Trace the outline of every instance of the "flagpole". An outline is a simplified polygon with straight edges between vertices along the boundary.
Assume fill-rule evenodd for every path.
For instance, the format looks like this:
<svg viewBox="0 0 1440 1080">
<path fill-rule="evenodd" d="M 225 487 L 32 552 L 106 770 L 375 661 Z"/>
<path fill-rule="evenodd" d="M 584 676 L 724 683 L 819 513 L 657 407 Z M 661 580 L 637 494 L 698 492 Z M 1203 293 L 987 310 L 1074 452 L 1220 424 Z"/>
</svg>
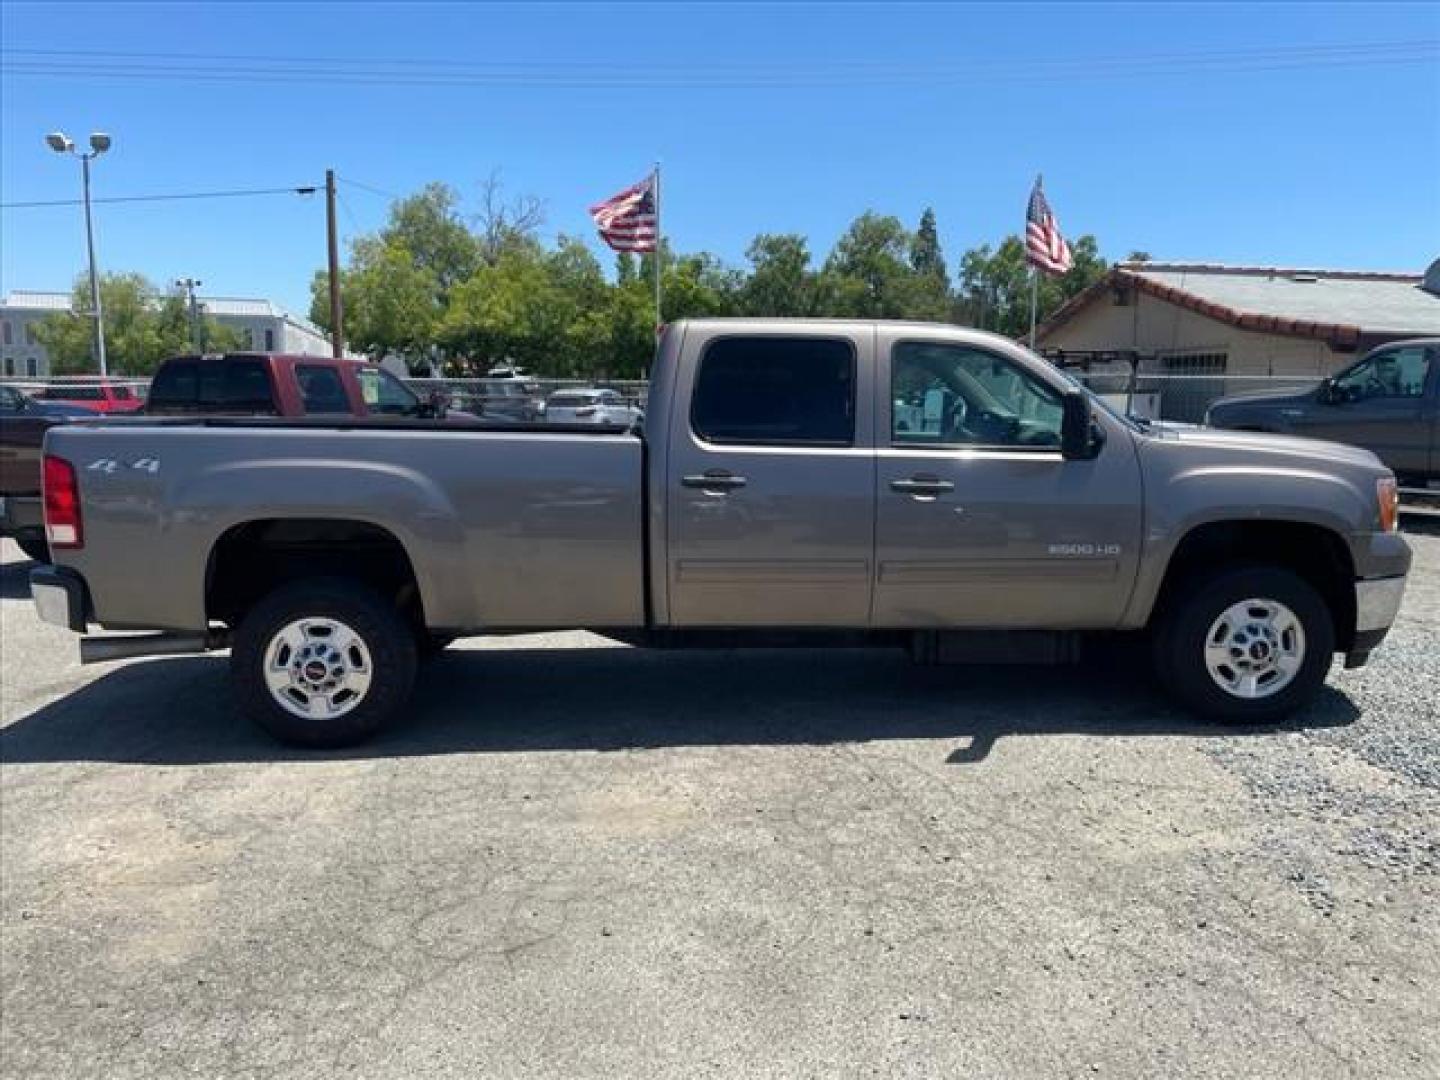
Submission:
<svg viewBox="0 0 1440 1080">
<path fill-rule="evenodd" d="M 1030 266 L 1031 272 L 1031 290 L 1029 347 L 1033 352 L 1036 342 L 1036 330 L 1038 303 L 1038 290 L 1039 268 L 1033 261 Z M 1043 181 L 1042 174 L 1037 173 L 1032 194 L 1032 205 L 1034 197 L 1034 192 L 1040 192 Z M 1027 209 L 1027 236 L 1029 225 L 1029 213 Z"/>
<path fill-rule="evenodd" d="M 660 163 L 657 159 L 654 165 L 652 190 L 656 219 L 656 237 L 654 257 L 654 283 L 656 314 L 656 334 L 663 325 L 662 306 L 662 275 L 663 237 L 660 198 Z"/>
</svg>

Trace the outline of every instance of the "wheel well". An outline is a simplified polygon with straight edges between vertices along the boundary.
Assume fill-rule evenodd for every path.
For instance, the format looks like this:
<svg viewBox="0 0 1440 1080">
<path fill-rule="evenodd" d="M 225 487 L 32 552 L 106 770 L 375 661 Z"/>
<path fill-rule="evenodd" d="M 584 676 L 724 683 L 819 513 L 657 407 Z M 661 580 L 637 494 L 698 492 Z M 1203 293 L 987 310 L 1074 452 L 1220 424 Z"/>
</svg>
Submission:
<svg viewBox="0 0 1440 1080">
<path fill-rule="evenodd" d="M 1347 651 L 1352 647 L 1355 627 L 1354 564 L 1346 543 L 1338 534 L 1322 526 L 1303 523 L 1272 521 L 1226 521 L 1197 526 L 1184 536 L 1169 561 L 1154 610 L 1158 614 L 1184 583 L 1197 574 L 1226 563 L 1249 562 L 1280 566 L 1293 570 L 1315 587 L 1327 604 L 1334 622 L 1337 649 Z"/>
<path fill-rule="evenodd" d="M 403 545 L 391 532 L 367 522 L 341 519 L 265 519 L 230 527 L 217 541 L 210 554 L 206 576 L 206 616 L 234 628 L 257 601 L 281 585 L 311 577 L 342 577 L 365 583 L 390 600 L 418 626 L 424 627 L 424 614 L 413 567 Z"/>
</svg>

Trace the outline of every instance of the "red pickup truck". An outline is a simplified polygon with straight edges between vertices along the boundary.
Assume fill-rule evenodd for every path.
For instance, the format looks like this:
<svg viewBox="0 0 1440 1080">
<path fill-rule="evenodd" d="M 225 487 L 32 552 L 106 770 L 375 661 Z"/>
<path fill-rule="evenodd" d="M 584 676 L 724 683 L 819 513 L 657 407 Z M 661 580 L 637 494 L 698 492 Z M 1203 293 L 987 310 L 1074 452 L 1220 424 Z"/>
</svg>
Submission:
<svg viewBox="0 0 1440 1080">
<path fill-rule="evenodd" d="M 422 399 L 382 367 L 360 361 L 309 356 L 246 353 L 217 356 L 186 356 L 167 360 L 155 374 L 144 411 L 152 415 L 233 415 L 294 417 L 324 415 L 437 417 L 441 407 Z"/>
<path fill-rule="evenodd" d="M 468 419 L 469 415 L 421 398 L 380 366 L 353 360 L 274 354 L 182 356 L 164 362 L 153 379 L 143 412 L 150 415 L 219 416 L 372 416 Z M 47 428 L 68 419 L 98 418 L 94 398 L 75 400 L 66 397 L 77 389 L 56 384 L 36 395 L 38 402 L 30 401 L 11 388 L 3 388 L 15 401 L 13 409 L 0 400 L 5 421 L 0 427 L 0 535 L 13 536 L 28 556 L 39 561 L 49 561 L 41 521 L 40 496 L 41 448 Z M 111 415 L 137 410 L 142 403 L 136 395 L 133 408 L 109 410 Z"/>
</svg>

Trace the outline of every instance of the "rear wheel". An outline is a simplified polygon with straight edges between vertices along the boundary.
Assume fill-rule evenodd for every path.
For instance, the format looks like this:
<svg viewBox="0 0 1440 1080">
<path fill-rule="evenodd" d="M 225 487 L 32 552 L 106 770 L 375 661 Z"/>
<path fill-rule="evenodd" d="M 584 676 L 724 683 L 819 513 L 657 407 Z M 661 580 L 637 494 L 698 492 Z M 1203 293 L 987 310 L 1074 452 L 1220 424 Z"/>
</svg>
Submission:
<svg viewBox="0 0 1440 1080">
<path fill-rule="evenodd" d="M 321 580 L 284 586 L 261 600 L 244 618 L 235 635 L 230 668 L 238 697 L 250 717 L 281 742 L 305 747 L 332 748 L 353 745 L 371 736 L 403 707 L 413 685 L 417 665 L 414 635 L 401 614 L 374 590 L 347 580 Z"/>
<path fill-rule="evenodd" d="M 1190 580 L 1167 607 L 1154 637 L 1155 665 L 1163 684 L 1187 707 L 1207 718 L 1233 722 L 1261 721 L 1279 718 L 1311 702 L 1323 684 L 1333 658 L 1336 637 L 1329 609 L 1317 590 L 1298 574 L 1280 567 L 1256 566 L 1225 569 Z"/>
</svg>

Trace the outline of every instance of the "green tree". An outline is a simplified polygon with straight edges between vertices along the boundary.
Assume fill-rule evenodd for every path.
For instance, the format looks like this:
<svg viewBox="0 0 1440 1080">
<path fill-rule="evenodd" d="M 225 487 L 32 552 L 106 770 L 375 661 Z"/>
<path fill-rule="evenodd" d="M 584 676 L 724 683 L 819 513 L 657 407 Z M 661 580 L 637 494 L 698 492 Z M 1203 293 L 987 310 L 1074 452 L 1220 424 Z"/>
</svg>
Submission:
<svg viewBox="0 0 1440 1080">
<path fill-rule="evenodd" d="M 442 183 L 431 183 L 415 195 L 400 200 L 392 205 L 388 223 L 378 236 L 383 245 L 404 248 L 418 269 L 428 272 L 439 297 L 443 299 L 451 290 L 471 276 L 482 262 L 480 244 L 468 228 L 460 211 L 460 196 L 454 189 Z"/>
<path fill-rule="evenodd" d="M 108 370 L 115 375 L 149 375 L 168 357 L 194 351 L 191 322 L 184 298 L 178 295 L 160 295 L 148 280 L 136 273 L 101 274 L 100 287 Z M 95 374 L 97 369 L 93 353 L 93 332 L 89 278 L 83 275 L 72 288 L 71 310 L 50 315 L 35 327 L 37 340 L 47 349 L 53 374 Z M 240 346 L 239 333 L 204 316 L 203 332 L 207 350 L 232 351 Z"/>
<path fill-rule="evenodd" d="M 810 255 L 806 238 L 798 234 L 762 234 L 755 237 L 745 253 L 751 268 L 738 290 L 739 308 L 747 315 L 763 317 L 811 316 L 819 313 L 822 297 L 817 275 L 810 267 Z"/>
<path fill-rule="evenodd" d="M 378 359 L 391 354 L 401 355 L 414 370 L 421 370 L 442 314 L 440 294 L 433 271 L 421 264 L 401 242 L 364 239 L 353 245 L 351 268 L 341 273 L 341 296 L 347 346 Z M 312 282 L 312 317 L 329 331 L 328 274 L 318 271 Z"/>
<path fill-rule="evenodd" d="M 949 284 L 948 271 L 939 241 L 936 217 L 933 208 L 927 207 L 922 214 L 917 230 L 912 241 L 910 257 L 911 265 L 915 272 L 923 278 L 936 278 L 948 291 Z"/>
</svg>

